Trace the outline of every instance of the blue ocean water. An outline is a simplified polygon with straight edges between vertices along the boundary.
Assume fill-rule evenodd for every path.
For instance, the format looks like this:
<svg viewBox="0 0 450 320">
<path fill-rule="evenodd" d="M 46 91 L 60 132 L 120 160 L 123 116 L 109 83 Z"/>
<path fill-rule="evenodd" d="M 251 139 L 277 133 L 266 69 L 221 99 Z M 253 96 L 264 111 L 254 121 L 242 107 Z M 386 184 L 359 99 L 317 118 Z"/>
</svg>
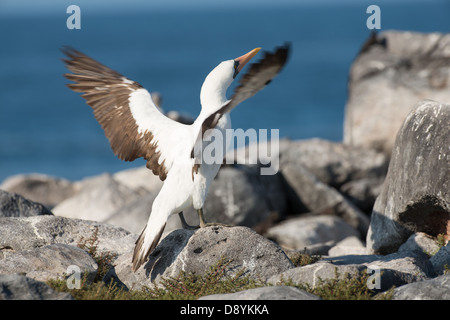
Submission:
<svg viewBox="0 0 450 320">
<path fill-rule="evenodd" d="M 65 26 L 68 15 L 62 6 L 61 14 L 0 16 L 0 181 L 13 174 L 38 172 L 75 180 L 104 172 L 113 172 L 145 164 L 144 160 L 126 163 L 116 158 L 90 109 L 81 97 L 66 87 L 67 80 L 61 75 L 66 72 L 62 61 L 61 45 L 70 45 L 84 52 L 128 77 L 139 82 L 150 91 L 157 91 L 162 94 L 164 111 L 175 110 L 194 117 L 200 112 L 199 91 L 205 77 L 220 61 L 237 57 L 259 45 L 268 51 L 286 41 L 291 41 L 293 51 L 286 69 L 265 89 L 235 109 L 231 115 L 234 128 L 280 129 L 280 136 L 301 139 L 316 137 L 337 141 L 342 139 L 348 73 L 351 63 L 370 31 L 366 27 L 367 3 L 349 5 L 303 6 L 205 10 L 169 10 L 129 12 L 96 12 L 82 11 L 81 30 L 70 30 Z M 386 4 L 382 6 L 382 30 L 395 29 L 428 32 L 450 32 L 450 6 L 448 2 L 433 2 L 428 4 Z"/>
</svg>

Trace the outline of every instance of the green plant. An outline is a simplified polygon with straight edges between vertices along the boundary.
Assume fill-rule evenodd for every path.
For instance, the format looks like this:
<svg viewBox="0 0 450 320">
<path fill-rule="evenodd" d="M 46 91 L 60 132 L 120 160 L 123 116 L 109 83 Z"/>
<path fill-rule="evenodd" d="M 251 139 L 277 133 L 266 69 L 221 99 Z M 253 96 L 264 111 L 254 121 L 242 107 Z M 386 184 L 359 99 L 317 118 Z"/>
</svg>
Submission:
<svg viewBox="0 0 450 320">
<path fill-rule="evenodd" d="M 450 274 L 450 266 L 447 264 L 444 265 L 444 270 L 443 274 L 445 275 Z"/>
<path fill-rule="evenodd" d="M 48 280 L 47 284 L 57 291 L 70 293 L 77 300 L 158 300 L 181 299 L 185 300 L 198 298 L 205 295 L 221 293 L 229 293 L 263 286 L 262 281 L 252 279 L 249 275 L 245 275 L 245 269 L 239 271 L 233 276 L 226 276 L 226 268 L 232 261 L 222 257 L 217 263 L 213 265 L 202 275 L 197 275 L 181 271 L 176 277 L 163 277 L 160 281 L 158 286 L 154 285 L 137 290 L 129 290 L 119 287 L 113 282 L 106 284 L 102 281 L 96 279 L 93 283 L 89 284 L 87 280 L 87 275 L 83 276 L 80 289 L 68 289 L 67 285 L 65 280 L 55 279 Z"/>
<path fill-rule="evenodd" d="M 97 262 L 98 268 L 96 276 L 94 282 L 100 281 L 112 266 L 112 261 L 118 256 L 109 252 L 98 252 L 98 228 L 96 225 L 93 232 L 89 238 L 82 237 L 78 240 L 77 245 L 80 248 L 88 252 L 89 255 Z"/>
<path fill-rule="evenodd" d="M 249 275 L 245 275 L 245 270 L 241 269 L 232 277 L 226 276 L 226 268 L 233 261 L 222 257 L 216 264 L 212 265 L 204 275 L 198 275 L 181 271 L 176 277 L 172 277 L 162 278 L 158 286 L 154 285 L 150 288 L 144 288 L 153 299 L 197 299 L 202 296 L 213 294 L 225 293 L 229 293 L 263 286 L 262 281 L 251 279 Z"/>
<path fill-rule="evenodd" d="M 133 293 L 125 290 L 116 286 L 116 284 L 112 282 L 110 284 L 106 284 L 103 282 L 95 282 L 90 284 L 86 281 L 86 277 L 82 277 L 80 289 L 69 289 L 65 280 L 57 279 L 49 279 L 46 283 L 55 290 L 61 292 L 66 292 L 71 294 L 75 300 L 128 300 L 133 299 Z"/>
<path fill-rule="evenodd" d="M 444 234 L 438 234 L 436 238 L 436 241 L 439 247 L 439 249 L 445 246 L 447 242 L 446 235 Z"/>
<path fill-rule="evenodd" d="M 308 254 L 306 248 L 301 252 L 291 252 L 287 253 L 288 257 L 296 267 L 304 266 L 309 264 L 313 264 L 321 259 L 321 255 L 314 255 Z"/>
<path fill-rule="evenodd" d="M 342 279 L 335 268 L 335 278 L 323 280 L 319 276 L 317 285 L 313 287 L 308 284 L 296 284 L 290 279 L 287 280 L 283 279 L 280 280 L 279 285 L 285 285 L 297 287 L 308 292 L 318 296 L 325 300 L 389 300 L 392 296 L 393 292 L 393 288 L 383 293 L 378 293 L 368 288 L 367 281 L 370 275 L 365 272 L 363 272 L 355 276 L 350 276 L 347 272 Z"/>
<path fill-rule="evenodd" d="M 130 290 L 120 287 L 112 280 L 108 285 L 101 280 L 112 265 L 115 255 L 107 252 L 98 253 L 98 228 L 96 228 L 89 238 L 80 238 L 78 246 L 88 252 L 95 260 L 100 268 L 92 284 L 87 281 L 87 273 L 82 276 L 80 289 L 68 289 L 66 281 L 59 279 L 52 279 L 47 281 L 48 285 L 57 291 L 70 293 L 77 300 L 140 300 L 197 299 L 202 296 L 223 293 L 230 293 L 265 286 L 264 281 L 252 279 L 243 268 L 230 276 L 226 272 L 232 260 L 222 257 L 203 274 L 195 274 L 182 271 L 175 277 L 162 277 L 158 285 L 153 284 L 149 287 L 144 286 L 141 290 Z M 367 288 L 368 273 L 363 273 L 352 277 L 346 274 L 341 278 L 335 269 L 335 278 L 323 280 L 319 278 L 318 283 L 315 287 L 305 284 L 296 284 L 290 279 L 286 280 L 282 279 L 278 284 L 297 287 L 325 299 L 340 300 L 389 299 L 392 295 L 393 289 L 380 294 Z M 302 266 L 316 262 L 322 257 L 314 255 L 309 255 L 305 252 L 290 254 L 290 258 L 296 266 Z"/>
</svg>

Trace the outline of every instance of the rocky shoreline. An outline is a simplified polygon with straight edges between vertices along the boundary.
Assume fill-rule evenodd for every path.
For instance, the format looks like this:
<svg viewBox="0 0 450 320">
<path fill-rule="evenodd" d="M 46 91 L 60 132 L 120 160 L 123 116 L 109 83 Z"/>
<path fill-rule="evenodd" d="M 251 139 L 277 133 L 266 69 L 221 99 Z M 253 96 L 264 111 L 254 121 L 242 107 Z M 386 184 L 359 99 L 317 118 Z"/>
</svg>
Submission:
<svg viewBox="0 0 450 320">
<path fill-rule="evenodd" d="M 204 209 L 208 221 L 224 224 L 196 230 L 182 230 L 177 216 L 169 220 L 163 238 L 145 266 L 135 273 L 131 272 L 131 256 L 137 236 L 146 223 L 152 203 L 162 184 L 148 169 L 139 168 L 72 181 L 40 174 L 20 175 L 8 178 L 0 186 L 0 299 L 74 299 L 70 294 L 56 292 L 44 283 L 49 279 L 62 279 L 70 266 L 76 266 L 92 280 L 100 267 L 89 254 L 79 246 L 80 241 L 96 232 L 98 252 L 113 254 L 115 258 L 104 278 L 130 290 L 158 283 L 163 278 L 176 276 L 180 271 L 200 275 L 223 256 L 231 260 L 224 271 L 231 276 L 239 270 L 269 286 L 235 293 L 207 296 L 201 299 L 319 299 L 319 297 L 298 288 L 280 285 L 282 279 L 314 287 L 321 281 L 338 277 L 355 277 L 364 272 L 372 275 L 378 293 L 393 288 L 392 299 L 450 299 L 450 152 L 449 148 L 450 98 L 448 85 L 442 79 L 450 79 L 449 35 L 417 34 L 406 32 L 386 32 L 370 40 L 355 60 L 351 72 L 346 120 L 346 131 L 343 143 L 312 139 L 298 141 L 282 140 L 279 147 L 280 170 L 273 176 L 260 176 L 259 165 L 224 165 L 211 186 Z M 320 256 L 319 260 L 304 266 L 295 266 L 291 258 L 294 253 L 306 253 Z M 409 111 L 398 115 L 378 104 L 398 106 Z M 371 132 L 375 123 L 391 128 L 390 133 L 379 127 L 379 136 Z M 196 212 L 185 212 L 188 222 L 195 223 Z M 403 96 L 410 91 L 412 102 L 396 95 L 400 91 Z"/>
</svg>

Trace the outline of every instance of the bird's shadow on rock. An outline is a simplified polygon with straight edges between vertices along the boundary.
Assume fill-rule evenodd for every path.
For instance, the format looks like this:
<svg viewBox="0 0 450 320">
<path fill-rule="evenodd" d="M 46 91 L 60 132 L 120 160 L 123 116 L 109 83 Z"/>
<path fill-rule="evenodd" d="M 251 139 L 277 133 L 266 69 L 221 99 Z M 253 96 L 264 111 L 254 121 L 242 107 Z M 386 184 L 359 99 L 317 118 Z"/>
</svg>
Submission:
<svg viewBox="0 0 450 320">
<path fill-rule="evenodd" d="M 185 247 L 192 236 L 195 232 L 195 230 L 178 229 L 172 232 L 164 238 L 150 255 L 148 262 L 144 266 L 146 277 L 153 281 L 160 275 L 164 274 L 165 270 L 169 267 L 174 263 L 178 256 Z"/>
</svg>

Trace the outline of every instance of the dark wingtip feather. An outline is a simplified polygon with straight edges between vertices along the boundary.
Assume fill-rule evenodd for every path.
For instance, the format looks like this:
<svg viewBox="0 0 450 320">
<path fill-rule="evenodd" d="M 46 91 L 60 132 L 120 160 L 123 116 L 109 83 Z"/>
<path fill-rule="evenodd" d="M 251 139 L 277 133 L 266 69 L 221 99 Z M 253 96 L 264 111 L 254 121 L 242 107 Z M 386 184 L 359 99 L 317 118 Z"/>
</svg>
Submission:
<svg viewBox="0 0 450 320">
<path fill-rule="evenodd" d="M 81 52 L 77 50 L 72 47 L 66 45 L 62 47 L 61 46 L 60 50 L 67 58 L 61 58 L 61 62 L 62 60 L 65 64 L 69 64 L 71 60 L 75 59 L 77 57 L 81 56 L 82 54 Z M 68 57 L 70 59 L 67 59 Z"/>
<path fill-rule="evenodd" d="M 290 41 L 286 41 L 283 46 L 278 47 L 277 53 L 279 53 L 279 55 L 284 65 L 286 62 L 289 58 L 291 51 L 291 49 L 292 45 Z"/>
<path fill-rule="evenodd" d="M 145 233 L 147 226 L 144 228 L 136 242 L 136 243 L 133 254 L 132 263 L 132 271 L 135 272 L 140 268 L 140 266 L 144 264 L 159 242 L 160 239 L 165 228 L 166 223 L 164 223 L 164 224 L 155 238 L 151 244 L 150 248 L 148 248 L 142 255 L 141 251 L 144 243 L 145 235 Z"/>
<path fill-rule="evenodd" d="M 291 49 L 291 42 L 286 41 L 283 45 L 282 45 L 275 48 L 274 52 L 270 52 L 266 51 L 264 57 L 259 63 L 263 63 L 264 62 L 268 64 L 273 64 L 275 63 L 280 65 L 283 66 L 285 65 L 289 57 Z"/>
<path fill-rule="evenodd" d="M 138 238 L 135 244 L 135 246 L 132 259 L 132 272 L 136 272 L 143 263 L 144 261 L 143 256 L 140 256 L 140 252 L 144 242 L 145 234 L 146 227 L 145 227 Z"/>
</svg>

